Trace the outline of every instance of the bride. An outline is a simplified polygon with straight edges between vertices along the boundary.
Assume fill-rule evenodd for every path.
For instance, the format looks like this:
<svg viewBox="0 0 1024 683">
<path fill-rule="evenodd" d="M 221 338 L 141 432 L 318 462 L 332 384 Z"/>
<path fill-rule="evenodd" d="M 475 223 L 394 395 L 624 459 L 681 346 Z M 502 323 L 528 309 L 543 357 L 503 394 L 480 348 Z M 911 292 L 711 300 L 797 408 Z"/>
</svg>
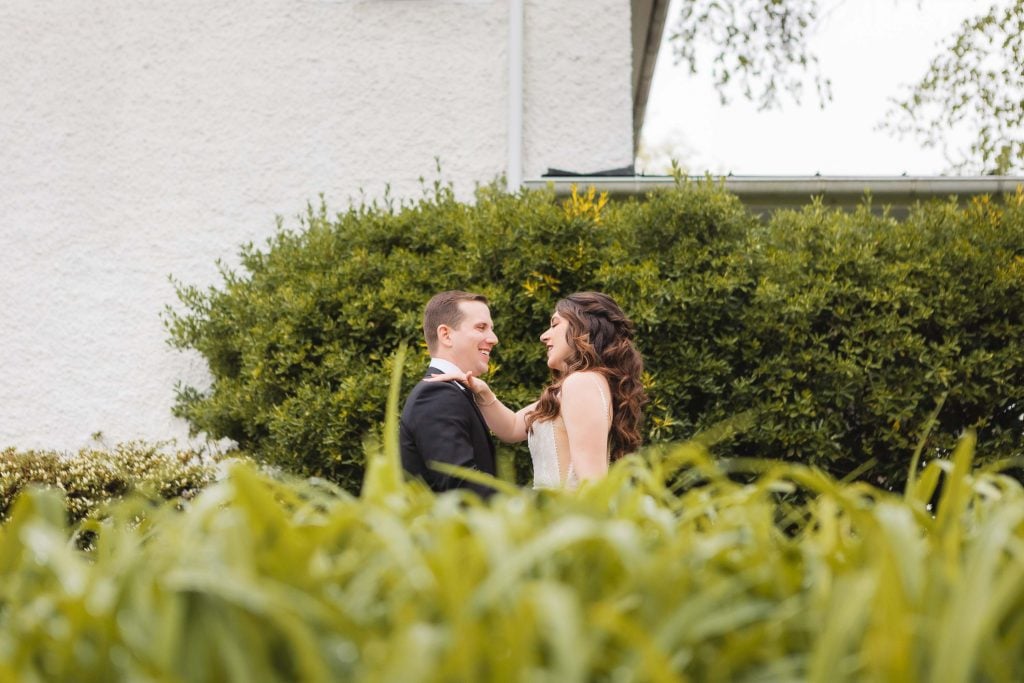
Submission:
<svg viewBox="0 0 1024 683">
<path fill-rule="evenodd" d="M 603 477 L 614 460 L 637 449 L 641 441 L 639 430 L 642 406 L 647 400 L 641 381 L 643 360 L 632 341 L 634 326 L 613 299 L 599 292 L 579 292 L 558 301 L 549 327 L 539 338 L 547 346 L 547 365 L 551 369 L 552 379 L 537 401 L 516 412 L 502 404 L 485 383 L 470 372 L 463 375 L 448 374 L 432 377 L 431 381 L 460 380 L 469 388 L 491 431 L 504 442 L 513 443 L 527 439 L 534 469 L 534 488 L 576 488 L 581 481 Z"/>
</svg>

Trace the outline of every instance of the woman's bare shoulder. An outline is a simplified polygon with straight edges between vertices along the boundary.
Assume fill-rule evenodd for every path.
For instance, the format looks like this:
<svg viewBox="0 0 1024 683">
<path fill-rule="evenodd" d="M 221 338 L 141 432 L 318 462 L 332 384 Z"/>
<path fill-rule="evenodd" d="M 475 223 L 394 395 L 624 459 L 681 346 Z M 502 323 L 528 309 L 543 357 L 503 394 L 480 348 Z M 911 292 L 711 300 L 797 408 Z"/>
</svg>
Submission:
<svg viewBox="0 0 1024 683">
<path fill-rule="evenodd" d="M 567 390 L 571 393 L 591 393 L 598 388 L 604 390 L 608 388 L 608 382 L 605 376 L 601 373 L 597 371 L 588 370 L 574 372 L 566 376 L 562 382 L 562 387 L 563 391 Z"/>
</svg>

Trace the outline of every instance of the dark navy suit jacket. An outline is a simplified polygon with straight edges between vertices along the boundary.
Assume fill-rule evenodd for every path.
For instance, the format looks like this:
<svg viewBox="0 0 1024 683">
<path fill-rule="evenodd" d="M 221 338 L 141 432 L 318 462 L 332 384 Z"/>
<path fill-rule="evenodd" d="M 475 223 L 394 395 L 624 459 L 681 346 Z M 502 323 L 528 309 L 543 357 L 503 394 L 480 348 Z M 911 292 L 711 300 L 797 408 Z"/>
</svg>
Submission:
<svg viewBox="0 0 1024 683">
<path fill-rule="evenodd" d="M 433 461 L 448 463 L 496 475 L 494 444 L 482 415 L 473 400 L 472 393 L 453 382 L 421 382 L 413 389 L 406 401 L 400 419 L 400 448 L 403 468 L 411 475 L 423 479 L 433 491 L 441 492 L 456 488 L 467 488 L 486 498 L 493 493 L 493 489 L 431 469 L 428 464 Z M 425 376 L 441 374 L 441 370 L 430 366 Z"/>
</svg>

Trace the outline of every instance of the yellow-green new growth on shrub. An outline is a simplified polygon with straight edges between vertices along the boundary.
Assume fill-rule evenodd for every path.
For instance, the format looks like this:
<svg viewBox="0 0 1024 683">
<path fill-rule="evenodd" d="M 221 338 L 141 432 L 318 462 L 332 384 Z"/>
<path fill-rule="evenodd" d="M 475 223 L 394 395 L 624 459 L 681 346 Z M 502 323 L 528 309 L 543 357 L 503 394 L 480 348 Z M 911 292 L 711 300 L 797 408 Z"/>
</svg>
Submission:
<svg viewBox="0 0 1024 683">
<path fill-rule="evenodd" d="M 11 447 L 0 451 L 0 522 L 6 519 L 11 505 L 21 491 L 33 485 L 54 487 L 64 491 L 69 521 L 79 521 L 107 503 L 131 492 L 143 491 L 159 499 L 190 499 L 214 479 L 217 457 L 212 454 L 193 450 L 169 450 L 165 445 L 139 442 L 120 443 L 112 449 L 84 448 L 75 453 L 65 453 L 54 451 L 19 451 Z"/>
</svg>

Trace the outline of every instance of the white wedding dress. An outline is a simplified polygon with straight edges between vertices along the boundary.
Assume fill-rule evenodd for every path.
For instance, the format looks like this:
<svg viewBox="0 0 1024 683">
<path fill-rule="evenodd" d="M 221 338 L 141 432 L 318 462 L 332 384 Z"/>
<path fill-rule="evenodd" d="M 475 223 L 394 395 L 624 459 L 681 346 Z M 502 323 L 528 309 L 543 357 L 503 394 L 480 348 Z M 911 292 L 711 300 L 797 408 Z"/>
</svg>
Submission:
<svg viewBox="0 0 1024 683">
<path fill-rule="evenodd" d="M 557 489 L 561 488 L 573 490 L 579 486 L 579 480 L 573 467 L 564 420 L 559 415 L 552 419 L 534 422 L 528 436 L 528 444 L 534 471 L 533 489 Z M 611 422 L 611 414 L 608 400 L 599 380 L 594 376 L 604 406 L 609 426 Z M 606 458 L 610 459 L 610 451 L 606 449 Z"/>
</svg>

